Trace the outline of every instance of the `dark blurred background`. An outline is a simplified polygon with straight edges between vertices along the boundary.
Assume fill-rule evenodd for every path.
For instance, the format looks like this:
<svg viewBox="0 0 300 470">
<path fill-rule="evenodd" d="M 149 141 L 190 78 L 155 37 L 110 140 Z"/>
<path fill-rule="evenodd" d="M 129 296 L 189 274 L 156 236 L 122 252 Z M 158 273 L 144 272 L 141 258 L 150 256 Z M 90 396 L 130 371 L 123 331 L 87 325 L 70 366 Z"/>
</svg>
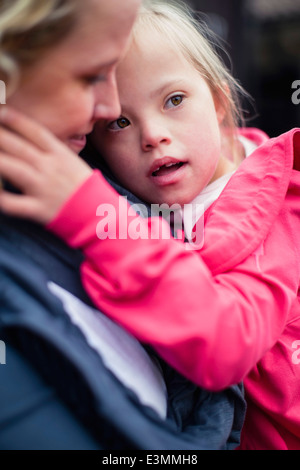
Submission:
<svg viewBox="0 0 300 470">
<path fill-rule="evenodd" d="M 272 137 L 289 130 L 294 127 L 300 127 L 300 103 L 297 105 L 292 102 L 292 96 L 296 90 L 291 87 L 295 81 L 300 81 L 300 0 L 185 0 L 190 5 L 196 10 L 203 13 L 212 30 L 221 37 L 231 60 L 231 69 L 235 77 L 254 99 L 255 107 L 246 102 L 244 107 L 247 111 L 247 126 L 253 126 L 260 127 Z M 300 97 L 299 91 L 298 102 Z"/>
</svg>

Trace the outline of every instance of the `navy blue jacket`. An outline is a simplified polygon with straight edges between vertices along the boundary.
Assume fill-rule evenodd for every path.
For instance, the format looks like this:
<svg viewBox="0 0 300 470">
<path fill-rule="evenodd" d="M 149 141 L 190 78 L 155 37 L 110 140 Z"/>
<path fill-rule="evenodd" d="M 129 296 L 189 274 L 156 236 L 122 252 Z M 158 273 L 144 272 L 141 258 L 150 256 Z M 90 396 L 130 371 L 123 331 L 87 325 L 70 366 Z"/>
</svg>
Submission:
<svg viewBox="0 0 300 470">
<path fill-rule="evenodd" d="M 79 268 L 83 258 L 82 253 L 69 248 L 60 240 L 37 225 L 0 216 L 0 340 L 6 343 L 6 364 L 0 365 L 0 449 L 41 449 L 164 450 L 233 449 L 237 447 L 245 413 L 245 403 L 242 386 L 235 386 L 219 393 L 210 393 L 197 387 L 160 360 L 168 391 L 168 416 L 166 421 L 159 418 L 155 411 L 142 405 L 134 393 L 123 385 L 105 366 L 100 356 L 87 343 L 82 333 L 70 320 L 59 299 L 50 292 L 47 286 L 48 281 L 52 281 L 69 291 L 88 305 L 92 305 L 80 283 Z"/>
</svg>

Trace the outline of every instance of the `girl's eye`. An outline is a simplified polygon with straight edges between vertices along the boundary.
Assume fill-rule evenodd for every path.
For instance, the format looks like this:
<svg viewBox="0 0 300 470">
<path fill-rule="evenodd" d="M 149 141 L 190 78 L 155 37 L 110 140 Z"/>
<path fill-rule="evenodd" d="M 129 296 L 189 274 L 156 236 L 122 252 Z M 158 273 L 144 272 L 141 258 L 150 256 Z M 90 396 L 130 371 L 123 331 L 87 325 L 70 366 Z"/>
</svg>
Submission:
<svg viewBox="0 0 300 470">
<path fill-rule="evenodd" d="M 130 125 L 130 121 L 126 118 L 125 117 L 121 117 L 115 121 L 111 122 L 108 126 L 109 129 L 114 130 L 118 130 L 123 129 L 129 126 Z"/>
<path fill-rule="evenodd" d="M 184 98 L 183 95 L 175 95 L 173 96 L 167 100 L 165 107 L 168 108 L 176 107 L 182 104 Z"/>
</svg>

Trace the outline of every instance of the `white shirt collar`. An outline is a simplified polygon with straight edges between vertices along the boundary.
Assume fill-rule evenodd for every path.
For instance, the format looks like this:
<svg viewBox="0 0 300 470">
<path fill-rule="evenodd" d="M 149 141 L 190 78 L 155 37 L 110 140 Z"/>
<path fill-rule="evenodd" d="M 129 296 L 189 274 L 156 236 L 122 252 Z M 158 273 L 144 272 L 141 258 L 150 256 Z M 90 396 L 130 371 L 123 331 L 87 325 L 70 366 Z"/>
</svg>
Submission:
<svg viewBox="0 0 300 470">
<path fill-rule="evenodd" d="M 184 230 L 185 237 L 190 243 L 194 237 L 193 230 L 198 220 L 202 217 L 204 213 L 218 198 L 234 173 L 232 172 L 222 176 L 204 188 L 201 192 L 191 203 L 187 204 L 182 208 L 174 212 L 174 230 Z M 239 140 L 244 146 L 246 157 L 247 157 L 258 147 L 252 141 L 242 136 L 239 136 Z"/>
</svg>

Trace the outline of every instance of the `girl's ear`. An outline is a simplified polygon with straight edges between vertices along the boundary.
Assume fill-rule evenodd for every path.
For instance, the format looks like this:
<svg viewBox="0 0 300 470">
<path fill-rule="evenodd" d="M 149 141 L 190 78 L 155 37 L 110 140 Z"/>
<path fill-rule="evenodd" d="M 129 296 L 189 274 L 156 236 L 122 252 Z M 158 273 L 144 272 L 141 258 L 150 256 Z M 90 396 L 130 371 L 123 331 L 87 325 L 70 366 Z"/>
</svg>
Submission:
<svg viewBox="0 0 300 470">
<path fill-rule="evenodd" d="M 226 112 L 225 109 L 224 104 L 219 102 L 217 104 L 215 101 L 216 112 L 219 125 L 221 125 L 223 123 L 225 116 Z"/>
<path fill-rule="evenodd" d="M 223 83 L 221 88 L 219 88 L 218 92 L 215 93 L 214 97 L 214 101 L 216 113 L 219 125 L 221 125 L 222 124 L 227 113 L 227 110 L 230 105 L 230 97 L 231 95 L 229 87 L 227 83 Z"/>
</svg>

